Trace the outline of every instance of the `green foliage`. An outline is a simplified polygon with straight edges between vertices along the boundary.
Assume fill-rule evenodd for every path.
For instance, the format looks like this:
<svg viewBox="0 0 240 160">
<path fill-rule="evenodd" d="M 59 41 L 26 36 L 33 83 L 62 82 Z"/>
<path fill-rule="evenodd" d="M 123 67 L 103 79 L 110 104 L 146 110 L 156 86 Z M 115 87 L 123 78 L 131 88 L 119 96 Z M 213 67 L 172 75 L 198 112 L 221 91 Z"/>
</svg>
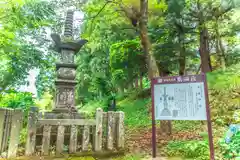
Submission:
<svg viewBox="0 0 240 160">
<path fill-rule="evenodd" d="M 0 95 L 0 107 L 7 108 L 15 109 L 19 109 L 23 111 L 24 112 L 24 116 L 23 125 L 25 126 L 27 125 L 28 113 L 29 109 L 35 104 L 31 93 L 27 92 L 20 92 L 13 90 L 8 90 L 4 92 L 1 92 Z"/>
<path fill-rule="evenodd" d="M 125 114 L 125 124 L 130 127 L 132 128 L 143 127 L 149 126 L 151 124 L 151 120 L 149 115 L 149 111 L 147 105 L 148 104 L 149 104 L 150 99 L 146 99 L 142 100 L 140 99 L 136 100 L 132 101 L 134 100 L 125 99 L 125 100 L 118 102 L 117 100 L 117 109 L 123 111 Z"/>
<path fill-rule="evenodd" d="M 53 102 L 53 97 L 50 93 L 49 95 L 49 92 L 45 92 L 41 98 L 42 99 L 39 99 L 35 100 L 35 104 L 37 108 L 38 107 L 41 112 L 49 111 L 52 110 Z"/>
<path fill-rule="evenodd" d="M 219 70 L 212 72 L 214 73 L 209 73 L 207 76 L 209 88 L 212 89 L 219 91 L 227 91 L 233 89 L 239 88 L 240 86 L 240 64 L 236 64 L 229 67 L 225 70 Z"/>
<path fill-rule="evenodd" d="M 115 43 L 111 45 L 110 52 L 110 61 L 109 61 L 111 69 L 113 80 L 113 84 L 114 84 L 122 86 L 127 83 L 132 83 L 134 79 L 134 78 L 138 77 L 144 73 L 146 73 L 146 69 L 145 65 L 143 52 L 141 50 L 139 38 L 131 40 L 127 40 L 120 42 Z"/>
<path fill-rule="evenodd" d="M 117 110 L 122 111 L 125 113 L 125 124 L 129 127 L 134 128 L 148 126 L 151 124 L 151 120 L 149 116 L 148 104 L 150 103 L 150 99 L 149 98 L 143 99 L 137 99 L 135 100 L 127 98 L 126 100 L 126 97 L 131 97 L 129 96 L 133 94 L 133 92 L 125 94 L 120 94 L 116 95 Z M 93 117 L 96 111 L 96 109 L 100 107 L 107 111 L 108 97 L 105 97 L 107 98 L 103 98 L 100 102 L 99 100 L 95 101 L 90 101 L 85 105 L 81 107 L 80 105 L 79 110 L 81 112 L 82 112 L 91 117 Z"/>
<path fill-rule="evenodd" d="M 32 94 L 28 92 L 18 92 L 14 90 L 8 90 L 10 91 L 3 92 L 1 93 L 0 98 L 0 107 L 16 109 L 20 109 L 24 111 L 25 112 L 27 112 L 32 105 L 33 107 L 34 102 L 32 96 Z"/>
<path fill-rule="evenodd" d="M 210 103 L 212 115 L 213 122 L 219 125 L 227 125 L 232 123 L 235 121 L 233 117 L 234 112 L 237 107 L 240 106 L 239 94 L 240 94 L 239 90 L 240 86 L 240 76 L 239 72 L 240 66 L 239 64 L 231 66 L 224 71 L 221 70 L 217 71 L 212 72 L 214 73 L 209 73 L 207 76 L 209 89 Z"/>
<path fill-rule="evenodd" d="M 221 152 L 224 156 L 224 157 L 229 159 L 239 157 L 240 155 L 240 131 L 239 131 L 231 137 L 231 141 L 228 145 L 227 143 L 226 145 L 225 138 L 221 139 L 219 143 L 219 144 L 221 148 Z"/>
<path fill-rule="evenodd" d="M 209 160 L 209 153 L 208 142 L 206 141 L 170 141 L 167 146 L 166 148 L 168 156 L 181 156 L 185 158 L 193 158 L 196 160 Z"/>
<path fill-rule="evenodd" d="M 45 92 L 49 92 L 50 94 L 54 95 L 55 82 L 56 76 L 56 66 L 55 68 L 56 57 L 54 53 L 53 52 L 49 52 L 49 53 L 41 57 L 41 62 L 39 66 L 38 65 L 39 71 L 39 73 L 37 77 L 36 76 L 36 80 L 35 84 L 37 89 L 37 94 L 38 98 L 40 98 L 45 95 L 44 94 Z"/>
<path fill-rule="evenodd" d="M 25 80 L 27 76 L 30 69 L 37 68 L 45 64 L 44 57 L 43 47 L 38 48 L 40 43 L 46 39 L 42 38 L 37 39 L 36 33 L 40 35 L 40 30 L 44 27 L 48 26 L 53 23 L 53 18 L 55 14 L 51 3 L 45 1 L 25 0 L 15 0 L 5 1 L 5 0 L 1 3 L 0 18 L 0 49 L 0 60 L 1 67 L 3 64 L 5 68 L 1 68 L 0 81 L 0 86 L 3 90 L 8 87 L 12 87 L 18 85 L 26 84 Z"/>
</svg>

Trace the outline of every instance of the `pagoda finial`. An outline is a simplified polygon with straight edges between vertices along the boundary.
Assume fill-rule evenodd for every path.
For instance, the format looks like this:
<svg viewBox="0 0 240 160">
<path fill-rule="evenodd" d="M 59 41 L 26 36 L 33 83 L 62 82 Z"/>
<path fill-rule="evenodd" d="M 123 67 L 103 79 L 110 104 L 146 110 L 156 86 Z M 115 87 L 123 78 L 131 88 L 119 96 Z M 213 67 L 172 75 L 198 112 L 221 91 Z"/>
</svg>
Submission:
<svg viewBox="0 0 240 160">
<path fill-rule="evenodd" d="M 64 35 L 66 37 L 73 37 L 73 21 L 74 11 L 72 10 L 68 10 L 66 16 L 65 24 Z"/>
</svg>

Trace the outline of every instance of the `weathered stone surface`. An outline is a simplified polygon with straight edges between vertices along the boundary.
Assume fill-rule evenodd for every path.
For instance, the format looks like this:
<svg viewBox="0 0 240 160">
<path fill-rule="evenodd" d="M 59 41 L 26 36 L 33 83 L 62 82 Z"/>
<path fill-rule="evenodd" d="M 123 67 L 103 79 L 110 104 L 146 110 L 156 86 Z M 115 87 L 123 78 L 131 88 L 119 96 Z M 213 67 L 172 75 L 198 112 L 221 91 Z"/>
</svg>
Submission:
<svg viewBox="0 0 240 160">
<path fill-rule="evenodd" d="M 84 128 L 83 132 L 82 147 L 83 152 L 84 151 L 88 151 L 88 147 L 90 138 L 90 126 L 85 125 Z"/>
<path fill-rule="evenodd" d="M 73 87 L 62 86 L 58 86 L 57 89 L 55 103 L 55 109 L 62 109 L 66 111 L 70 111 L 69 112 L 77 110 L 75 108 L 75 102 L 74 91 L 74 87 L 72 86 Z"/>
<path fill-rule="evenodd" d="M 108 114 L 108 128 L 107 132 L 108 130 L 107 139 L 107 149 L 109 150 L 113 150 L 113 145 L 114 137 L 113 133 L 114 133 L 113 131 L 115 123 L 114 125 L 113 121 L 114 123 L 114 113 L 113 111 L 109 111 Z"/>
<path fill-rule="evenodd" d="M 118 112 L 117 113 L 118 117 L 117 130 L 117 147 L 120 148 L 124 148 L 125 144 L 124 146 L 125 142 L 125 137 L 124 122 L 124 112 L 120 111 Z"/>
<path fill-rule="evenodd" d="M 58 111 L 60 110 L 57 110 L 55 113 L 54 111 L 50 112 L 47 112 L 45 113 L 43 118 L 46 119 L 83 119 L 85 116 L 85 114 L 83 113 L 71 112 L 73 113 L 63 113 L 62 114 L 63 110 L 59 112 L 57 112 Z"/>
<path fill-rule="evenodd" d="M 38 119 L 38 108 L 36 107 L 31 107 L 30 110 L 28 118 L 27 135 L 26 145 L 26 149 L 25 152 L 26 156 L 30 156 L 31 155 L 35 152 L 36 136 L 36 132 L 37 128 L 36 124 Z"/>
<path fill-rule="evenodd" d="M 60 68 L 57 72 L 57 77 L 60 79 L 65 79 L 74 80 L 76 76 L 76 70 L 75 69 L 67 68 Z"/>
<path fill-rule="evenodd" d="M 102 149 L 102 144 L 103 128 L 103 110 L 100 108 L 98 108 L 96 114 L 96 124 L 95 135 L 94 146 L 94 150 L 97 151 L 101 151 Z"/>
<path fill-rule="evenodd" d="M 50 142 L 51 128 L 53 126 L 47 125 L 45 125 L 43 131 L 42 146 L 42 154 L 44 155 L 48 155 L 49 153 Z"/>
<path fill-rule="evenodd" d="M 63 49 L 61 52 L 61 62 L 64 63 L 74 63 L 74 51 L 73 50 L 69 50 Z"/>
<path fill-rule="evenodd" d="M 72 37 L 73 35 L 73 20 L 74 12 L 70 10 L 68 10 L 67 13 L 66 17 L 65 26 L 64 36 L 68 37 Z"/>
<path fill-rule="evenodd" d="M 58 34 L 51 34 L 52 39 L 55 43 L 55 50 L 60 53 L 60 62 L 56 65 L 57 69 L 57 80 L 55 81 L 56 87 L 55 104 L 53 112 L 64 113 L 69 112 L 77 112 L 77 111 L 75 107 L 75 94 L 74 96 L 75 91 L 76 81 L 74 81 L 76 76 L 76 67 L 77 67 L 74 63 L 74 54 L 78 52 L 81 48 L 87 41 L 88 40 L 79 40 L 75 41 L 73 38 L 73 18 L 74 12 L 69 10 L 67 13 L 66 17 L 64 35 L 62 41 L 61 38 Z"/>
<path fill-rule="evenodd" d="M 12 118 L 12 123 L 10 135 L 9 139 L 8 154 L 8 158 L 15 158 L 17 156 L 17 152 L 18 146 L 20 139 L 20 132 L 22 127 L 23 115 L 23 111 L 22 113 L 21 109 L 15 109 Z"/>
<path fill-rule="evenodd" d="M 77 149 L 77 139 L 78 129 L 76 125 L 72 125 L 71 128 L 70 140 L 69 151 L 71 153 L 75 153 Z"/>
<path fill-rule="evenodd" d="M 56 154 L 57 156 L 61 154 L 63 152 L 64 148 L 64 138 L 65 126 L 60 126 L 62 125 L 58 126 L 57 140 L 56 149 Z"/>
<path fill-rule="evenodd" d="M 1 147 L 2 149 L 2 138 L 4 134 L 4 124 L 5 118 L 6 110 L 4 110 L 0 108 L 0 154 L 2 151 Z"/>
</svg>

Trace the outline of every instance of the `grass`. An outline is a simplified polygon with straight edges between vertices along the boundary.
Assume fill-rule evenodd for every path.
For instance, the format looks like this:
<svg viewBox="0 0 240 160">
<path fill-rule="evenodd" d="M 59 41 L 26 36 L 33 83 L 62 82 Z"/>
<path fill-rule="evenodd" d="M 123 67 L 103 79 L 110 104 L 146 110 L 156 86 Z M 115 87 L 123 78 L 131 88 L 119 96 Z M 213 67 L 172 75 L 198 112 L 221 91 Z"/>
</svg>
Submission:
<svg viewBox="0 0 240 160">
<path fill-rule="evenodd" d="M 145 127 L 151 125 L 151 118 L 149 115 L 148 107 L 146 106 L 150 103 L 150 99 L 148 98 L 146 99 L 142 99 L 132 100 L 126 99 L 122 101 L 121 101 L 117 104 L 118 110 L 120 110 L 124 112 L 125 114 L 125 123 L 128 127 L 133 128 Z"/>
<path fill-rule="evenodd" d="M 185 131 L 194 130 L 198 129 L 202 126 L 200 121 L 173 121 L 173 130 L 178 132 L 179 131 Z"/>
</svg>

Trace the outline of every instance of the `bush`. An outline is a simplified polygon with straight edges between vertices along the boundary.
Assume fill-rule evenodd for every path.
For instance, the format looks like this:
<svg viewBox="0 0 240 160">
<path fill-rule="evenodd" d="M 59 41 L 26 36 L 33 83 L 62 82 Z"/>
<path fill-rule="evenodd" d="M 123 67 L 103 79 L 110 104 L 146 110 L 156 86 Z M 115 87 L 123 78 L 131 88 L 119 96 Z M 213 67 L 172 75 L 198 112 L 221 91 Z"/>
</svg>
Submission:
<svg viewBox="0 0 240 160">
<path fill-rule="evenodd" d="M 13 90 L 8 90 L 10 91 L 3 92 L 1 93 L 0 100 L 0 107 L 16 109 L 20 109 L 26 112 L 28 111 L 30 107 L 34 105 L 34 100 L 33 102 L 32 94 L 28 92 L 20 92 Z"/>
<path fill-rule="evenodd" d="M 218 70 L 208 74 L 207 79 L 208 79 L 209 93 L 210 102 L 212 118 L 214 124 L 222 126 L 225 126 L 235 122 L 233 115 L 235 111 L 239 106 L 240 102 L 239 95 L 240 97 L 240 64 L 236 65 L 234 65 L 230 67 L 225 71 Z"/>
<path fill-rule="evenodd" d="M 26 126 L 27 122 L 28 112 L 30 108 L 30 107 L 34 106 L 34 101 L 32 97 L 32 94 L 28 92 L 20 92 L 13 90 L 10 90 L 0 93 L 0 107 L 7 108 L 17 109 L 21 109 L 24 113 L 24 118 L 23 125 Z"/>
<path fill-rule="evenodd" d="M 141 127 L 145 127 L 150 126 L 151 122 L 151 118 L 149 115 L 149 111 L 147 106 L 151 100 L 148 98 L 144 99 L 132 100 L 126 99 L 124 100 L 119 102 L 118 100 L 117 109 L 124 112 L 125 114 L 125 124 L 129 127 L 134 128 Z"/>
<path fill-rule="evenodd" d="M 222 153 L 225 158 L 235 158 L 240 156 L 240 126 L 239 129 L 237 127 L 232 125 L 224 138 L 221 139 L 219 145 L 220 143 L 221 151 Z"/>
<path fill-rule="evenodd" d="M 181 156 L 185 158 L 193 158 L 196 160 L 209 160 L 209 151 L 208 142 L 206 141 L 170 141 L 167 146 L 167 154 L 170 156 Z"/>
</svg>

